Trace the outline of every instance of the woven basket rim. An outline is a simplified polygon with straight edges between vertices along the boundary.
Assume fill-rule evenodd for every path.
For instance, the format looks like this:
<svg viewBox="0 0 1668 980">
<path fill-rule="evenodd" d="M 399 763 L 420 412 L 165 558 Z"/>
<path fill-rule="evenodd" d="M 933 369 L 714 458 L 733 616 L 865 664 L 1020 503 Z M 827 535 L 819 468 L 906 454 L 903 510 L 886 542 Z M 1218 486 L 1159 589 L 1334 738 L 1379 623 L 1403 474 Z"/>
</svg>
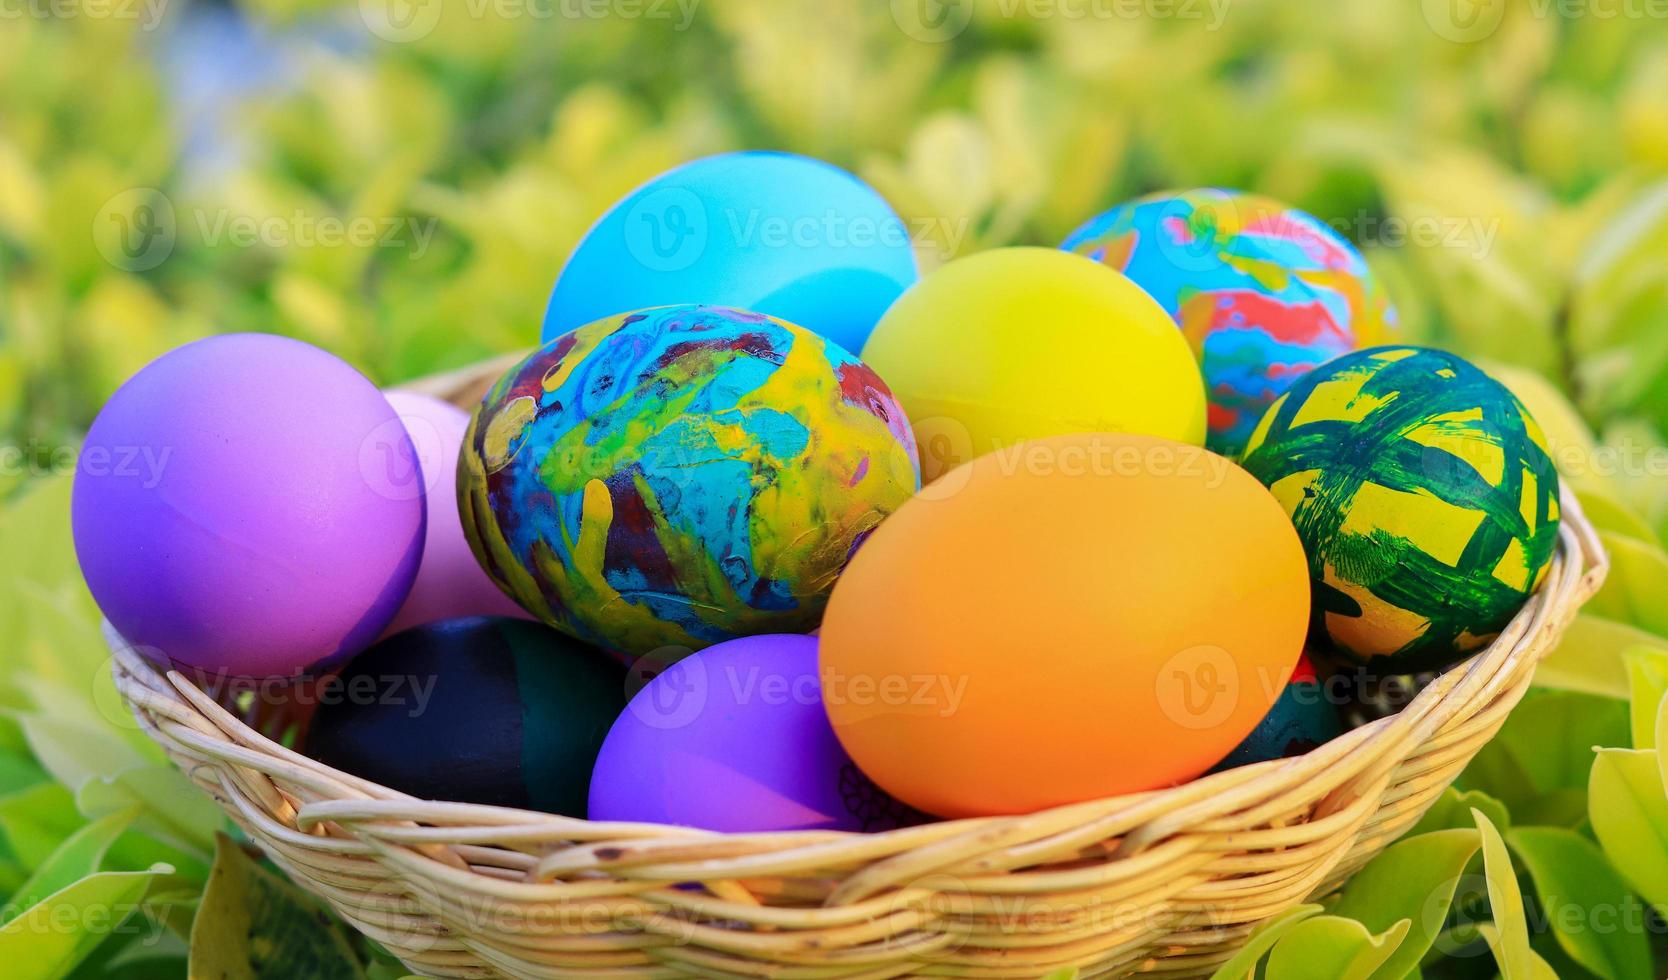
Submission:
<svg viewBox="0 0 1668 980">
<path fill-rule="evenodd" d="M 143 729 L 291 875 L 418 971 L 437 976 L 851 975 L 896 976 L 922 968 L 944 975 L 1037 975 L 1002 970 L 1084 965 L 1088 975 L 1119 975 L 1136 967 L 1206 975 L 1260 922 L 1336 885 L 1411 826 L 1496 730 L 1529 686 L 1534 667 L 1605 579 L 1610 559 L 1574 492 L 1565 484 L 1557 552 L 1541 587 L 1495 641 L 1418 692 L 1401 712 L 1354 729 L 1303 756 L 1225 770 L 1170 788 L 1059 806 L 1029 814 L 956 819 L 879 832 L 797 831 L 733 834 L 654 824 L 599 822 L 511 808 L 419 800 L 320 764 L 269 739 L 199 689 L 185 674 L 151 664 L 105 622 L 117 687 Z M 951 934 L 995 896 L 1025 901 L 1127 893 L 1174 918 L 1161 924 L 1086 932 L 1075 923 L 1028 940 Z M 593 943 L 572 931 L 539 936 L 453 920 L 459 903 L 477 899 L 528 909 L 595 901 L 643 927 L 646 938 L 677 936 L 663 945 L 612 931 Z M 506 357 L 407 387 L 468 406 L 513 360 Z M 934 892 L 950 910 L 907 917 L 893 908 L 900 896 Z M 944 874 L 968 889 L 948 897 L 929 883 Z M 895 942 L 882 956 L 871 932 Z"/>
<path fill-rule="evenodd" d="M 170 697 L 210 717 L 217 725 L 228 726 L 234 740 L 258 751 L 276 751 L 279 757 L 296 756 L 332 775 L 344 788 L 370 790 L 378 799 L 420 803 L 419 798 L 375 785 L 369 781 L 327 767 L 269 740 L 207 695 L 184 673 L 149 661 L 105 619 L 100 627 L 120 669 L 117 678 L 122 695 L 136 708 L 156 708 L 155 696 Z M 795 840 L 908 835 L 917 827 L 869 832 L 841 831 L 777 831 L 731 833 L 655 823 L 592 821 L 532 810 L 482 804 L 440 803 L 490 824 L 502 824 L 506 815 L 515 815 L 517 823 L 580 823 L 609 830 L 609 836 L 632 836 L 645 830 L 689 837 L 789 839 Z M 1024 814 L 937 819 L 929 826 L 985 826 L 992 822 L 1097 808 L 1110 801 L 1154 802 L 1161 798 L 1175 801 L 1196 795 L 1214 798 L 1272 770 L 1291 768 L 1294 760 L 1284 758 L 1207 774 L 1177 786 L 1054 806 Z M 1561 557 L 1577 550 L 1594 559 L 1575 580 L 1574 594 L 1583 602 L 1600 588 L 1609 570 L 1608 555 L 1566 484 L 1560 545 Z M 1401 712 L 1355 728 L 1298 759 L 1313 757 L 1331 745 L 1341 747 L 1328 755 L 1346 755 L 1360 743 L 1380 737 L 1399 720 L 1420 719 L 1420 726 L 1430 728 L 1442 717 L 1438 705 L 1456 685 L 1432 684 L 1420 691 Z M 1490 662 L 1512 657 L 1513 653 L 1499 640 L 1442 674 L 1442 678 L 1474 679 Z M 1532 606 L 1547 591 L 1544 586 L 1500 637 L 1521 636 L 1520 624 L 1535 611 Z M 318 820 L 348 813 L 320 807 Z M 1207 785 L 1209 793 L 1182 793 L 1178 791 Z M 375 807 L 361 811 L 368 815 L 382 815 Z M 147 681 L 148 677 L 166 681 L 165 686 Z"/>
</svg>

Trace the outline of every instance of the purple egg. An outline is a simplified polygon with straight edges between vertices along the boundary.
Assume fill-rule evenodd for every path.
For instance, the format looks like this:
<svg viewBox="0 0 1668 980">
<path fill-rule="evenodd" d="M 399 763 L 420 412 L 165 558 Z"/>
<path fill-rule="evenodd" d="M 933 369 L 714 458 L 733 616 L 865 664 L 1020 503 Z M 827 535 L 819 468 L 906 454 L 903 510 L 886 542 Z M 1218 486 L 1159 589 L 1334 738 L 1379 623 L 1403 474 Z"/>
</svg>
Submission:
<svg viewBox="0 0 1668 980">
<path fill-rule="evenodd" d="M 417 468 L 401 470 L 397 460 L 390 461 L 390 482 L 419 481 L 428 504 L 426 536 L 421 563 L 408 597 L 383 635 L 446 619 L 491 615 L 533 619 L 494 584 L 475 558 L 464 535 L 457 504 L 457 462 L 470 414 L 448 403 L 416 393 L 394 391 L 385 396 L 401 419 L 416 451 Z"/>
<path fill-rule="evenodd" d="M 837 740 L 823 708 L 817 670 L 817 640 L 803 635 L 761 635 L 725 641 L 673 664 L 639 691 L 607 734 L 590 785 L 589 814 L 591 820 L 673 824 L 724 832 L 799 830 L 878 831 L 919 820 L 920 816 L 884 793 L 856 768 Z"/>
<path fill-rule="evenodd" d="M 408 594 L 422 554 L 425 516 L 420 482 L 400 482 L 392 476 L 416 464 L 413 446 L 393 408 L 375 386 L 346 363 L 308 344 L 276 336 L 238 333 L 197 341 L 162 356 L 125 383 L 106 404 L 86 436 L 74 481 L 72 529 L 83 574 L 103 613 L 126 639 L 151 658 L 230 677 L 286 676 L 332 664 L 361 650 L 381 634 Z"/>
</svg>

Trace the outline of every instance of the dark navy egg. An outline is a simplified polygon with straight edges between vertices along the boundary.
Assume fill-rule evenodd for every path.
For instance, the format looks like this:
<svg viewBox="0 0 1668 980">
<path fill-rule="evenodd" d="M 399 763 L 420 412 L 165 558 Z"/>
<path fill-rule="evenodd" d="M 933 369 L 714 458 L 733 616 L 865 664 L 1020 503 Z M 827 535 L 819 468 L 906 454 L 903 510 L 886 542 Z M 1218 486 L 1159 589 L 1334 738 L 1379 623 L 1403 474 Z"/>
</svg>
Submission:
<svg viewBox="0 0 1668 980">
<path fill-rule="evenodd" d="M 308 755 L 334 768 L 423 799 L 509 806 L 584 817 L 591 772 L 605 736 L 625 705 L 625 669 L 610 658 L 541 624 L 501 617 L 471 617 L 430 623 L 393 634 L 355 657 L 336 677 L 321 684 L 318 710 L 306 739 Z"/>
<path fill-rule="evenodd" d="M 1289 682 L 1269 712 L 1246 739 L 1212 771 L 1220 771 L 1260 762 L 1302 755 L 1339 736 L 1344 730 L 1339 714 L 1308 656 L 1304 655 L 1300 660 Z"/>
</svg>

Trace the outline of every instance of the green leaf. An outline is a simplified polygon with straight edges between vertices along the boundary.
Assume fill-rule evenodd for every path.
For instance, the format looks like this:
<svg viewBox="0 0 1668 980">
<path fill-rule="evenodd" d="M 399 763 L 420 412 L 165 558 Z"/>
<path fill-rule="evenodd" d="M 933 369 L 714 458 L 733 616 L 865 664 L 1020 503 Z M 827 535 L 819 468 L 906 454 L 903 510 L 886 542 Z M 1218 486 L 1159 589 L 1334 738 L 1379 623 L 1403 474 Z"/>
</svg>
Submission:
<svg viewBox="0 0 1668 980">
<path fill-rule="evenodd" d="M 1668 741 L 1668 697 L 1658 706 L 1658 713 L 1655 728 L 1655 738 L 1659 745 Z M 1657 753 L 1657 758 L 1661 780 L 1664 786 L 1668 788 L 1668 759 L 1660 750 L 1654 749 Z"/>
<path fill-rule="evenodd" d="M 109 667 L 111 655 L 99 628 L 100 615 L 85 585 L 79 582 L 46 586 L 19 577 L 6 583 L 21 602 L 18 620 L 21 639 L 11 661 L 15 683 L 28 693 L 37 713 L 89 722 L 108 732 L 111 725 L 97 710 L 96 698 L 104 698 L 108 705 L 114 689 Z M 121 736 L 132 744 L 129 733 Z M 41 691 L 52 692 L 43 699 Z"/>
<path fill-rule="evenodd" d="M 1269 920 L 1255 930 L 1242 948 L 1213 974 L 1210 980 L 1241 980 L 1249 975 L 1266 953 L 1271 949 L 1296 925 L 1321 913 L 1324 906 L 1310 904 L 1296 907 Z"/>
<path fill-rule="evenodd" d="M 1587 611 L 1616 621 L 1627 623 L 1661 637 L 1668 637 L 1668 603 L 1663 600 L 1668 594 L 1668 555 L 1657 543 L 1603 531 L 1601 538 L 1612 560 L 1612 568 L 1603 588 L 1588 604 Z"/>
<path fill-rule="evenodd" d="M 1657 748 L 1657 719 L 1660 709 L 1668 695 L 1668 651 L 1645 647 L 1637 647 L 1626 652 L 1623 657 L 1627 669 L 1630 694 L 1630 719 L 1632 734 L 1632 747 L 1638 749 Z"/>
<path fill-rule="evenodd" d="M 191 975 L 219 980 L 286 980 L 293 977 L 307 977 L 311 980 L 364 980 L 364 971 L 348 939 L 334 919 L 320 915 L 317 904 L 292 885 L 256 865 L 228 836 L 217 837 L 213 869 L 191 932 Z"/>
<path fill-rule="evenodd" d="M 1579 500 L 1588 519 L 1598 530 L 1612 532 L 1643 541 L 1660 543 L 1656 530 L 1634 510 L 1615 496 L 1592 487 L 1583 487 L 1578 493 Z"/>
<path fill-rule="evenodd" d="M 1652 980 L 1652 956 L 1642 914 L 1630 929 L 1630 918 L 1622 914 L 1629 903 L 1636 903 L 1627 885 L 1609 865 L 1601 849 L 1576 832 L 1555 828 L 1520 828 L 1509 833 L 1508 840 L 1533 879 L 1541 907 L 1561 947 L 1576 962 L 1597 975 L 1618 980 Z"/>
<path fill-rule="evenodd" d="M 212 853 L 214 836 L 227 825 L 223 811 L 184 774 L 170 765 L 166 767 L 150 766 L 127 770 L 112 777 L 98 777 L 82 785 L 76 796 L 76 805 L 86 816 L 93 817 L 138 806 L 140 810 L 137 827 L 158 840 L 191 854 L 195 859 L 206 863 Z"/>
<path fill-rule="evenodd" d="M 1474 828 L 1443 830 L 1402 839 L 1367 864 L 1346 886 L 1331 913 L 1359 921 L 1370 932 L 1383 932 L 1404 921 L 1411 925 L 1405 939 L 1372 975 L 1387 980 L 1399 980 L 1418 965 L 1443 928 L 1463 873 L 1481 845 L 1478 832 Z M 1498 807 L 1498 801 L 1486 800 Z"/>
<path fill-rule="evenodd" d="M 1486 787 L 1467 780 L 1467 788 L 1482 788 L 1506 801 L 1515 822 L 1522 824 L 1544 824 L 1575 827 L 1583 821 L 1586 809 L 1585 799 L 1595 746 L 1622 746 L 1630 743 L 1627 705 L 1613 699 L 1566 691 L 1534 691 L 1516 708 L 1494 741 L 1473 762 L 1500 767 L 1499 753 L 1506 753 L 1516 762 L 1516 772 L 1506 766 Z"/>
<path fill-rule="evenodd" d="M 1499 801 L 1513 814 L 1520 814 L 1534 808 L 1542 798 L 1536 791 L 1530 776 L 1508 745 L 1497 739 L 1485 744 L 1454 783 L 1465 792 L 1479 792 Z M 1474 818 L 1469 820 L 1468 826 L 1475 826 Z"/>
<path fill-rule="evenodd" d="M 103 728 L 61 717 L 31 714 L 20 718 L 24 733 L 35 756 L 58 781 L 73 791 L 79 791 L 83 785 L 97 779 L 114 778 L 126 770 L 144 768 L 155 764 Z"/>
<path fill-rule="evenodd" d="M 153 878 L 171 869 L 161 868 L 143 872 L 100 872 L 63 889 L 25 911 L 0 928 L 0 963 L 6 964 L 7 980 L 59 980 L 119 929 L 137 910 Z"/>
<path fill-rule="evenodd" d="M 1527 972 L 1522 975 L 1530 980 L 1563 980 L 1547 961 L 1530 947 L 1523 962 L 1523 967 Z M 1481 923 L 1475 929 L 1487 942 L 1491 950 L 1497 948 L 1500 941 L 1500 932 L 1493 923 Z M 1502 971 L 1501 976 L 1502 980 L 1512 980 Z"/>
<path fill-rule="evenodd" d="M 1593 746 L 1618 747 L 1629 744 L 1630 735 L 1627 705 L 1611 699 L 1573 692 L 1544 692 L 1523 701 L 1508 719 L 1497 737 L 1507 745 L 1541 792 L 1574 787 L 1585 788 L 1590 770 Z"/>
<path fill-rule="evenodd" d="M 1078 968 L 1065 968 L 1050 973 L 1044 976 L 1041 980 L 1077 980 L 1079 973 Z"/>
<path fill-rule="evenodd" d="M 1600 695 L 1626 701 L 1630 697 L 1623 652 L 1639 647 L 1668 650 L 1668 641 L 1642 629 L 1590 614 L 1581 614 L 1569 627 L 1562 641 L 1537 667 L 1535 682 L 1537 686 Z"/>
<path fill-rule="evenodd" d="M 191 780 L 169 763 L 149 760 L 103 729 L 64 718 L 30 714 L 20 718 L 25 734 L 34 752 L 56 779 L 74 792 L 74 806 L 90 818 L 141 806 L 137 826 L 147 833 L 206 862 L 215 833 L 225 826 L 225 815 Z"/>
<path fill-rule="evenodd" d="M 62 842 L 82 826 L 84 822 L 76 810 L 73 797 L 65 788 L 55 783 L 45 783 L 0 799 L 0 825 L 13 851 L 26 868 L 33 869 L 44 863 Z"/>
<path fill-rule="evenodd" d="M 1292 927 L 1270 952 L 1265 972 L 1266 980 L 1366 980 L 1383 967 L 1396 952 L 1408 933 L 1411 923 L 1404 918 L 1385 931 L 1376 935 L 1358 921 L 1333 915 L 1327 915 L 1305 920 Z"/>
<path fill-rule="evenodd" d="M 48 779 L 46 772 L 33 759 L 8 752 L 0 752 L 0 797 L 7 796 L 25 789 L 40 785 Z"/>
<path fill-rule="evenodd" d="M 1592 770 L 1589 794 L 1589 815 L 1595 836 L 1614 867 L 1640 896 L 1668 914 L 1668 801 L 1657 750 L 1600 749 Z"/>
<path fill-rule="evenodd" d="M 1473 812 L 1481 836 L 1484 864 L 1494 928 L 1485 932 L 1504 980 L 1530 980 L 1535 976 L 1528 934 L 1526 915 L 1515 871 L 1505 844 L 1498 830 L 1480 810 Z"/>
<path fill-rule="evenodd" d="M 0 511 L 0 567 L 29 581 L 48 588 L 79 582 L 80 578 L 69 536 L 72 480 L 66 476 L 36 481 L 33 487 Z M 10 597 L 11 589 L 0 590 L 0 596 Z M 0 617 L 4 621 L 16 623 L 16 618 Z M 6 607 L 0 599 L 0 611 Z"/>
<path fill-rule="evenodd" d="M 14 911 L 30 908 L 48 896 L 98 871 L 108 850 L 134 820 L 135 811 L 111 815 L 82 827 L 69 837 L 35 872 L 28 882 L 12 897 L 10 908 Z"/>
<path fill-rule="evenodd" d="M 1449 786 L 1407 835 L 1411 837 L 1442 830 L 1461 829 L 1474 834 L 1475 822 L 1471 814 L 1473 809 L 1481 810 L 1498 827 L 1510 827 L 1510 815 L 1504 803 L 1480 790 L 1463 791 Z"/>
<path fill-rule="evenodd" d="M 1655 252 L 1654 244 L 1661 240 L 1664 229 L 1668 227 L 1668 181 L 1653 185 L 1641 193 L 1594 237 L 1576 269 L 1575 284 L 1585 288 L 1614 276 L 1619 268 L 1642 254 Z"/>
</svg>

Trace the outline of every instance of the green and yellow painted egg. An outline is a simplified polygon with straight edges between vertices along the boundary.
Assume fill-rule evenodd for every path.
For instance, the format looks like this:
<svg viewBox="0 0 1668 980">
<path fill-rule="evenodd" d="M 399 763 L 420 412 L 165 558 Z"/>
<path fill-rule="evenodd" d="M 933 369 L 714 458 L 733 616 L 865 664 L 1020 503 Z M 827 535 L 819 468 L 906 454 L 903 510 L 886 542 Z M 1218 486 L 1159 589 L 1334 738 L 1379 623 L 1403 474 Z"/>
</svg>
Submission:
<svg viewBox="0 0 1668 980">
<path fill-rule="evenodd" d="M 1314 588 L 1312 635 L 1349 660 L 1387 658 L 1398 673 L 1442 669 L 1486 644 L 1507 625 L 1545 575 L 1559 535 L 1559 483 L 1542 432 L 1522 404 L 1501 384 L 1455 354 L 1397 345 L 1348 354 L 1304 375 L 1269 411 L 1250 438 L 1243 465 L 1266 484 L 1291 516 L 1306 549 Z"/>
</svg>

